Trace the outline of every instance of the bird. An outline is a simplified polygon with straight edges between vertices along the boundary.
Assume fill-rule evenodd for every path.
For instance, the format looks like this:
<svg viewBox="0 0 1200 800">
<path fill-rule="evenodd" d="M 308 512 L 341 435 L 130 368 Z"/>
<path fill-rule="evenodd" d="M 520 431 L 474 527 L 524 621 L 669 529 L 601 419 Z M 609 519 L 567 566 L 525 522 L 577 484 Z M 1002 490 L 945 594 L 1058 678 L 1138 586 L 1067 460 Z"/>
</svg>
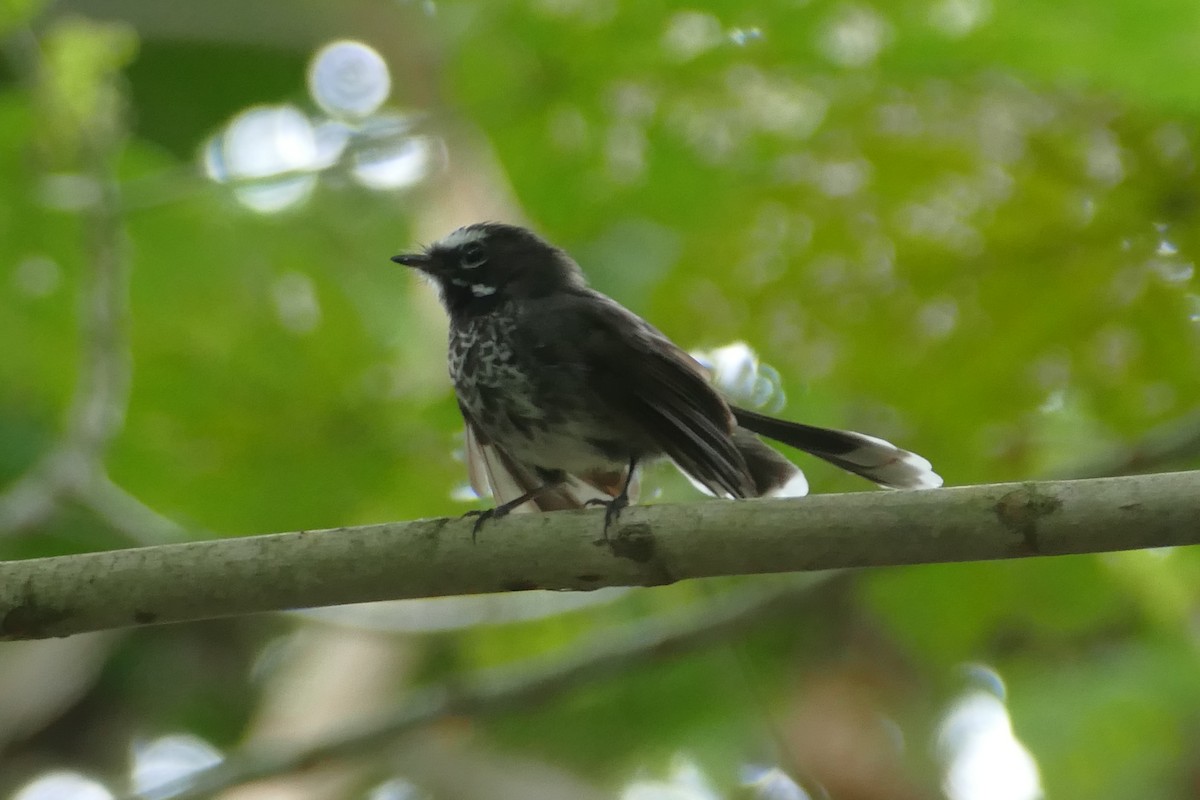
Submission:
<svg viewBox="0 0 1200 800">
<path fill-rule="evenodd" d="M 709 370 L 650 323 L 588 284 L 580 266 L 564 251 L 523 226 L 497 222 L 481 222 L 460 227 L 426 248 L 393 256 L 392 261 L 418 271 L 432 283 L 449 318 L 448 369 L 465 426 L 465 456 L 471 487 L 481 496 L 492 495 L 494 507 L 476 513 L 474 535 L 486 519 L 496 519 L 515 511 L 548 511 L 605 506 L 604 535 L 638 493 L 641 466 L 665 457 L 709 495 L 737 499 L 807 493 L 807 484 L 800 468 L 758 437 L 765 437 L 812 455 L 889 489 L 929 489 L 943 485 L 927 459 L 873 436 L 779 419 L 730 403 L 713 384 Z"/>
</svg>

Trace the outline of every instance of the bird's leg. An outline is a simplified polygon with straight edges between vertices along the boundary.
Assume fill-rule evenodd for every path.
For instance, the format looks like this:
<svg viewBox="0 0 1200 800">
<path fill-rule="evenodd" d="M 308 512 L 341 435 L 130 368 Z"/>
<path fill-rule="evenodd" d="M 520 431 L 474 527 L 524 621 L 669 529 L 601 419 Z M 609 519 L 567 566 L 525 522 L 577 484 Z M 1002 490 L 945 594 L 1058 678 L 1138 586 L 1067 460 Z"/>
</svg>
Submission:
<svg viewBox="0 0 1200 800">
<path fill-rule="evenodd" d="M 562 480 L 550 480 L 514 499 L 489 509 L 467 511 L 463 517 L 477 517 L 472 530 L 472 541 L 475 543 L 479 531 L 486 520 L 502 518 L 520 506 L 536 498 L 542 494 L 557 487 L 561 484 Z"/>
<path fill-rule="evenodd" d="M 608 542 L 608 530 L 611 524 L 617 520 L 622 510 L 629 506 L 629 490 L 638 460 L 637 456 L 631 456 L 629 463 L 628 470 L 620 493 L 611 500 L 592 499 L 587 501 L 585 506 L 601 505 L 605 507 L 604 541 Z"/>
</svg>

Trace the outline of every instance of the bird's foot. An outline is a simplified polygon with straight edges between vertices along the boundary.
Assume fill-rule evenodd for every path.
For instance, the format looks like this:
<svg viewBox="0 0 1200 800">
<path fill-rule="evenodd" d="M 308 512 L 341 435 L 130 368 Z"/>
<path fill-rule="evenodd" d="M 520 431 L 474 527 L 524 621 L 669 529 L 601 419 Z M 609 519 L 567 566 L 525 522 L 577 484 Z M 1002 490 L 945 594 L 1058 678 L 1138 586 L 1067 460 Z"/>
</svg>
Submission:
<svg viewBox="0 0 1200 800">
<path fill-rule="evenodd" d="M 472 530 L 472 544 L 476 543 L 478 534 L 486 521 L 490 520 L 499 519 L 507 515 L 512 510 L 503 506 L 486 509 L 477 509 L 466 512 L 463 516 L 464 519 L 472 517 L 476 517 Z"/>
<path fill-rule="evenodd" d="M 617 521 L 622 511 L 629 506 L 629 499 L 627 495 L 622 494 L 610 500 L 592 499 L 585 502 L 585 506 L 603 506 L 605 509 L 605 520 L 603 533 L 605 542 L 608 542 L 608 531 L 610 526 Z"/>
<path fill-rule="evenodd" d="M 543 493 L 554 488 L 561 482 L 561 478 L 551 478 L 546 482 L 514 499 L 508 501 L 490 509 L 467 511 L 463 517 L 477 517 L 472 530 L 472 540 L 474 544 L 479 531 L 487 520 L 499 519 L 529 502 L 534 500 Z"/>
</svg>

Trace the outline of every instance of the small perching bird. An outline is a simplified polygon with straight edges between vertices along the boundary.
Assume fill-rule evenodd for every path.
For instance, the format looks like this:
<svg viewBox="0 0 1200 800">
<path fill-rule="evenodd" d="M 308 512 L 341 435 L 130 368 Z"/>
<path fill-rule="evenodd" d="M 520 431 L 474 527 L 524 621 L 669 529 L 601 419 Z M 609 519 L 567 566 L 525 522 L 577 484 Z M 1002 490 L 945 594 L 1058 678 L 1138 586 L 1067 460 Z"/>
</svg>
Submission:
<svg viewBox="0 0 1200 800">
<path fill-rule="evenodd" d="M 466 456 L 471 485 L 481 496 L 490 492 L 496 502 L 476 523 L 520 509 L 554 510 L 606 505 L 605 530 L 636 493 L 638 465 L 665 456 L 696 483 L 716 496 L 739 498 L 805 493 L 803 472 L 754 434 L 758 434 L 804 451 L 883 486 L 898 489 L 936 488 L 943 483 L 926 459 L 872 436 L 785 421 L 730 405 L 711 384 L 704 368 L 653 326 L 606 295 L 589 288 L 580 267 L 567 254 L 521 226 L 487 222 L 460 228 L 421 252 L 397 255 L 391 260 L 421 271 L 435 284 L 450 320 L 448 366 L 466 428 Z"/>
</svg>

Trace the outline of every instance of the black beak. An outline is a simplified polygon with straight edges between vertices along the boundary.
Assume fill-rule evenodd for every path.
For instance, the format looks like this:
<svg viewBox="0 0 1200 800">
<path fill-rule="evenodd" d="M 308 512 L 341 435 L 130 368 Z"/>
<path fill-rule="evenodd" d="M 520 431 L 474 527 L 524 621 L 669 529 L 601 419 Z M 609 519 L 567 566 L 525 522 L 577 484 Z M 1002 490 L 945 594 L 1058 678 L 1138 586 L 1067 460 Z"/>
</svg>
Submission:
<svg viewBox="0 0 1200 800">
<path fill-rule="evenodd" d="M 416 269 L 425 270 L 431 265 L 432 260 L 428 254 L 422 253 L 405 253 L 392 256 L 391 260 L 396 263 Z"/>
</svg>

